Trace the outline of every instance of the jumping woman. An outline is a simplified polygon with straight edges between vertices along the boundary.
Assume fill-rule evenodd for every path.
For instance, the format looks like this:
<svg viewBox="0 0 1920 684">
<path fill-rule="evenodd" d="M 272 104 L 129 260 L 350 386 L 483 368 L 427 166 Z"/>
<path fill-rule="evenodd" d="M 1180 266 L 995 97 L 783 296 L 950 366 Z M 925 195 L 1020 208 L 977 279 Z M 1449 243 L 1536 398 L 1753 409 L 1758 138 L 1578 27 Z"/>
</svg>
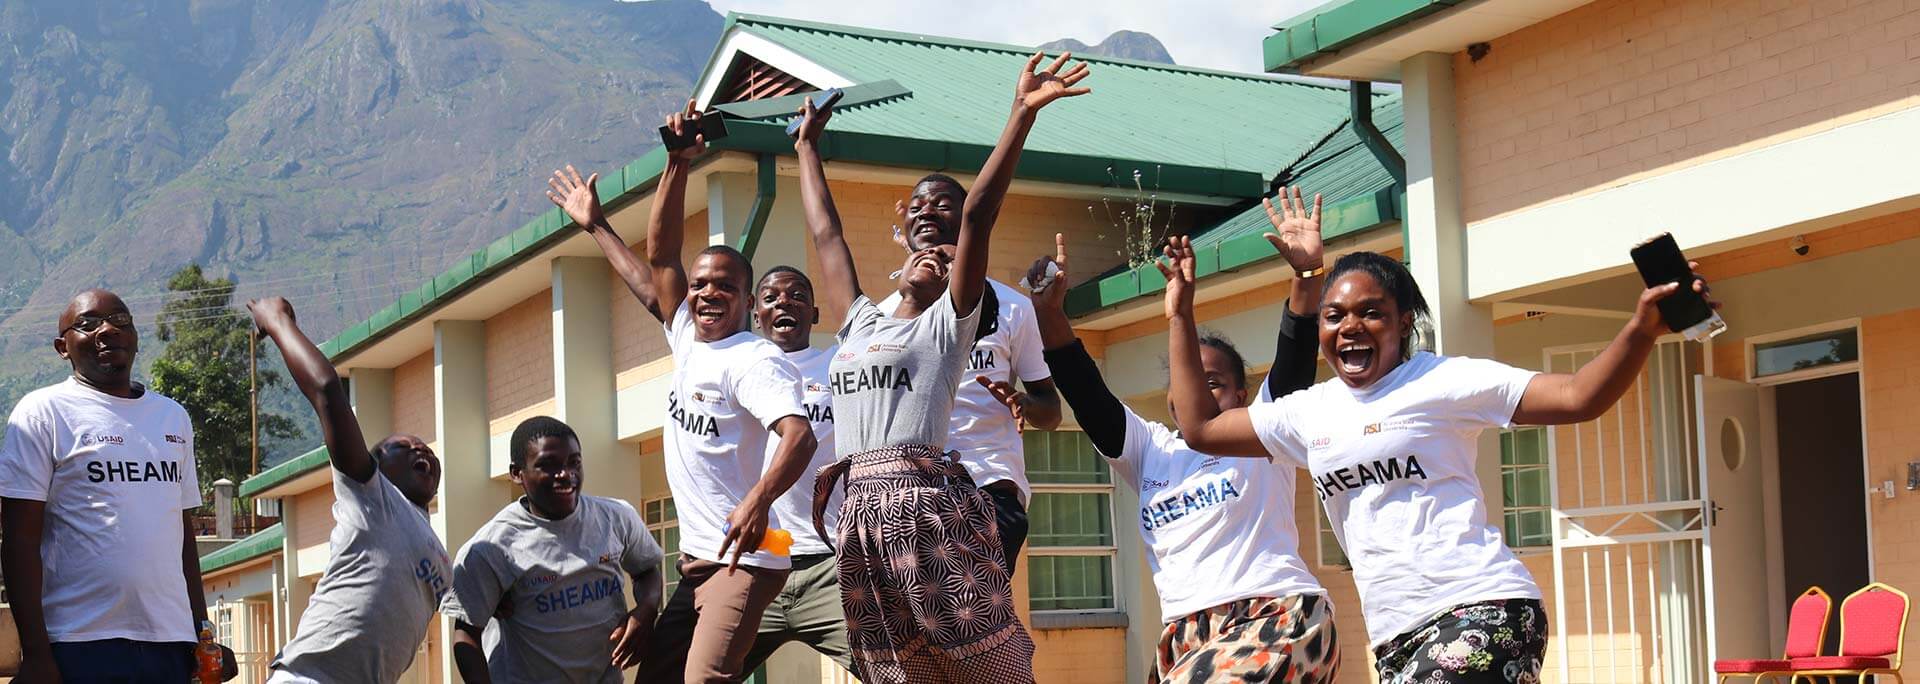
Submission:
<svg viewBox="0 0 1920 684">
<path fill-rule="evenodd" d="M 1549 627 L 1538 587 L 1488 518 L 1475 468 L 1479 432 L 1492 426 L 1570 424 L 1594 419 L 1610 408 L 1635 381 L 1658 337 L 1667 330 L 1655 305 L 1680 287 L 1673 283 L 1643 291 L 1632 319 L 1602 353 L 1575 374 L 1542 374 L 1487 360 L 1413 352 L 1415 322 L 1428 315 L 1427 304 L 1408 270 L 1395 259 L 1367 251 L 1345 255 L 1333 267 L 1319 311 L 1319 349 L 1338 377 L 1305 390 L 1244 409 L 1224 409 L 1208 397 L 1193 313 L 1194 256 L 1189 242 L 1176 237 L 1159 267 L 1168 279 L 1171 389 L 1176 419 L 1190 446 L 1209 454 L 1272 455 L 1306 462 L 1333 529 L 1351 561 L 1380 681 L 1389 684 L 1420 682 L 1538 682 Z M 1695 290 L 1706 293 L 1705 281 L 1694 281 Z M 1296 198 L 1289 210 L 1304 210 Z"/>
<path fill-rule="evenodd" d="M 1037 72 L 1042 55 L 1036 53 L 1022 69 L 1008 122 L 963 208 L 957 246 L 930 246 L 909 255 L 898 281 L 901 302 L 896 310 L 883 310 L 861 291 L 854 261 L 831 198 L 816 145 L 831 114 L 804 104 L 797 149 L 807 223 L 822 266 L 822 300 L 831 311 L 846 311 L 830 373 L 839 461 L 820 470 L 814 502 L 816 527 L 837 478 L 846 474 L 845 498 L 834 536 L 837 570 L 848 623 L 854 673 L 867 684 L 940 682 L 994 684 L 1032 681 L 1033 642 L 1015 615 L 1012 590 L 991 503 L 945 447 L 956 393 L 976 337 L 987 268 L 988 239 L 1036 113 L 1052 101 L 1089 92 L 1075 85 L 1089 74 L 1083 62 L 1061 73 L 1067 54 Z"/>
</svg>

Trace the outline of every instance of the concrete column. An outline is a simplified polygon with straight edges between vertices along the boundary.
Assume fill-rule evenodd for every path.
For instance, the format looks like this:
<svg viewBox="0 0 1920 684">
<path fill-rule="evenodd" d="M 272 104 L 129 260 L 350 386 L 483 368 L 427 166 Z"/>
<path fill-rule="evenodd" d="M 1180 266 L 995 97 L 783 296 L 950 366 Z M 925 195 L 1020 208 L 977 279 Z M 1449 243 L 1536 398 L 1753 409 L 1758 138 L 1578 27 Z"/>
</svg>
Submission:
<svg viewBox="0 0 1920 684">
<path fill-rule="evenodd" d="M 736 245 L 747 223 L 756 194 L 756 175 L 752 172 L 714 173 L 707 176 L 708 245 Z"/>
<path fill-rule="evenodd" d="M 297 630 L 300 619 L 312 595 L 301 578 L 297 540 L 301 523 L 290 497 L 280 498 L 284 538 L 277 589 L 277 597 L 280 637 L 283 644 L 291 640 Z"/>
<path fill-rule="evenodd" d="M 1471 304 L 1467 298 L 1468 263 L 1467 254 L 1468 231 L 1463 215 L 1461 197 L 1463 178 L 1459 162 L 1451 54 L 1423 53 L 1403 61 L 1404 144 L 1408 175 L 1406 202 L 1406 248 L 1411 258 L 1409 266 L 1432 310 L 1430 349 L 1444 355 L 1494 358 L 1494 343 L 1491 306 Z M 1485 502 L 1490 522 L 1503 520 L 1497 432 L 1489 430 L 1482 434 L 1476 471 L 1487 495 Z"/>
<path fill-rule="evenodd" d="M 638 502 L 641 496 L 642 477 L 639 460 L 633 457 L 632 449 L 618 444 L 616 392 L 612 350 L 610 268 L 604 259 L 593 257 L 557 257 L 552 263 L 552 344 L 556 417 L 570 425 L 580 437 L 586 479 L 582 491 Z"/>
<path fill-rule="evenodd" d="M 485 340 L 483 321 L 440 321 L 434 322 L 434 347 L 435 419 L 443 474 L 432 520 L 435 530 L 448 547 L 450 556 L 498 509 L 501 499 L 500 486 L 489 477 L 489 432 L 486 400 L 487 392 L 484 356 Z M 437 625 L 440 643 L 452 643 L 453 621 L 442 616 Z M 443 671 L 452 671 L 450 650 L 441 651 Z M 394 644 L 393 648 L 415 648 L 417 644 Z"/>
<path fill-rule="evenodd" d="M 350 400 L 367 444 L 372 446 L 393 433 L 393 405 L 394 373 L 392 369 L 359 368 L 351 371 L 349 383 Z"/>
</svg>

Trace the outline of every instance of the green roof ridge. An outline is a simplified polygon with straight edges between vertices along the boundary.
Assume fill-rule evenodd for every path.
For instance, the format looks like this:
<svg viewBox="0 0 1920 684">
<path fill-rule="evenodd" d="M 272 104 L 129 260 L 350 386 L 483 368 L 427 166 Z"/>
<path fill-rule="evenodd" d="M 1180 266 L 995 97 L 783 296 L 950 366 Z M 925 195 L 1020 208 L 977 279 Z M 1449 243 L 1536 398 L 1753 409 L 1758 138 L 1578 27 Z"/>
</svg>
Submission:
<svg viewBox="0 0 1920 684">
<path fill-rule="evenodd" d="M 1271 72 L 1295 69 L 1301 62 L 1342 49 L 1458 4 L 1464 0 L 1333 0 L 1272 25 L 1277 32 L 1263 39 L 1263 66 Z"/>
<path fill-rule="evenodd" d="M 1040 49 L 1036 47 L 944 36 L 878 29 L 765 15 L 730 12 L 724 31 L 738 25 L 767 25 L 835 33 L 866 38 L 1029 55 Z M 1283 82 L 1334 90 L 1345 90 L 1325 84 L 1296 81 L 1271 75 L 1182 65 L 1081 53 L 1075 57 L 1085 61 L 1180 73 L 1189 73 L 1264 82 Z"/>
<path fill-rule="evenodd" d="M 274 524 L 227 546 L 200 557 L 200 570 L 203 575 L 252 560 L 282 550 L 285 538 L 285 534 L 282 522 Z"/>
<path fill-rule="evenodd" d="M 237 496 L 248 497 L 289 481 L 328 464 L 328 450 L 323 445 L 301 455 L 283 462 L 248 478 L 242 482 L 237 491 Z"/>
</svg>

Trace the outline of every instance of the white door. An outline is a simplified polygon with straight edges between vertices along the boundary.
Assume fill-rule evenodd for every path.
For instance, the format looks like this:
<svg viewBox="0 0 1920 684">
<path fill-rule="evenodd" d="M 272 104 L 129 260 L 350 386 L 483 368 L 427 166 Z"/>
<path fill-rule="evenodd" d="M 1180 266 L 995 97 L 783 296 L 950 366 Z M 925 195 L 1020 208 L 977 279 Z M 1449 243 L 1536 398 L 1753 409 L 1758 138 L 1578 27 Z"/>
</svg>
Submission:
<svg viewBox="0 0 1920 684">
<path fill-rule="evenodd" d="M 1698 449 L 1705 513 L 1704 563 L 1710 611 L 1707 627 L 1708 661 L 1719 658 L 1761 658 L 1772 652 L 1765 610 L 1768 603 L 1766 584 L 1765 529 L 1759 456 L 1760 390 L 1756 385 L 1697 374 L 1694 378 Z"/>
</svg>

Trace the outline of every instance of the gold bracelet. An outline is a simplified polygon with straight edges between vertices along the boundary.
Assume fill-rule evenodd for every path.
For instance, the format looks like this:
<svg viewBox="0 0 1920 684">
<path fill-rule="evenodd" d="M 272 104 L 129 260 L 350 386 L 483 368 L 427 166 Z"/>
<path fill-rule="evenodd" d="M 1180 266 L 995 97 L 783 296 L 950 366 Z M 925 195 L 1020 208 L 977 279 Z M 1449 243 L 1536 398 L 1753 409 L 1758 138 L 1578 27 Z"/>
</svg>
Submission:
<svg viewBox="0 0 1920 684">
<path fill-rule="evenodd" d="M 1296 272 L 1296 277 L 1303 280 L 1320 276 L 1325 274 L 1328 269 L 1324 266 L 1308 270 Z"/>
</svg>

